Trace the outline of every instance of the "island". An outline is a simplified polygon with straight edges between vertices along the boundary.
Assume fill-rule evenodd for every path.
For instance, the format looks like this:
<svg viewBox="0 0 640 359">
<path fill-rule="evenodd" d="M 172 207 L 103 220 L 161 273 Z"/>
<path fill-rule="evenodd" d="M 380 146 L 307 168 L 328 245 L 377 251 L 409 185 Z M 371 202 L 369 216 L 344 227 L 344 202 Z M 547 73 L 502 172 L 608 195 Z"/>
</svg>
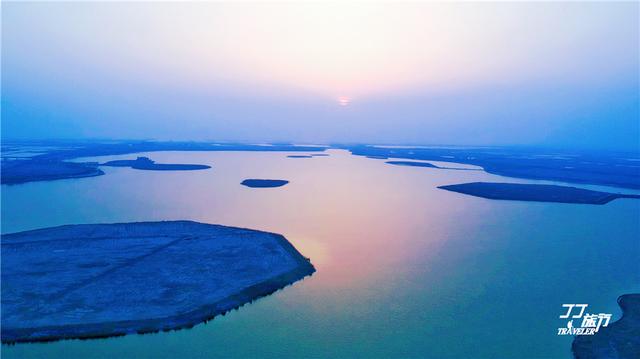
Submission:
<svg viewBox="0 0 640 359">
<path fill-rule="evenodd" d="M 246 179 L 241 182 L 241 186 L 242 185 L 253 188 L 269 188 L 280 187 L 285 185 L 289 183 L 289 181 L 285 180 L 263 179 Z"/>
<path fill-rule="evenodd" d="M 623 312 L 621 319 L 612 323 L 605 327 L 601 327 L 595 335 L 585 335 L 575 336 L 572 346 L 572 351 L 576 359 L 593 359 L 606 358 L 635 359 L 640 358 L 640 294 L 624 294 L 618 298 L 618 304 Z"/>
<path fill-rule="evenodd" d="M 437 168 L 441 168 L 437 166 L 427 162 L 406 161 L 386 161 L 385 163 L 393 165 L 418 167 Z"/>
<path fill-rule="evenodd" d="M 49 341 L 73 338 L 96 338 L 188 328 L 274 292 L 313 273 L 316 269 L 282 235 L 254 230 L 187 221 L 164 221 L 109 224 L 68 225 L 3 235 L 1 273 L 2 285 L 1 302 L 2 308 L 1 333 L 2 343 Z"/>
<path fill-rule="evenodd" d="M 533 184 L 503 183 L 477 182 L 469 183 L 440 186 L 437 188 L 445 190 L 488 199 L 501 200 L 529 201 L 602 205 L 619 198 L 640 198 L 640 195 L 610 193 L 565 186 Z"/>
<path fill-rule="evenodd" d="M 190 164 L 159 164 L 155 162 L 147 157 L 137 157 L 136 160 L 116 160 L 103 163 L 100 166 L 125 167 L 130 167 L 134 169 L 143 170 L 168 171 L 179 171 L 200 170 L 212 168 L 208 165 Z"/>
<path fill-rule="evenodd" d="M 471 168 L 449 167 L 438 166 L 427 162 L 407 161 L 387 161 L 384 163 L 401 166 L 418 167 L 431 168 L 440 169 L 453 170 L 474 171 L 478 171 L 481 169 Z"/>
</svg>

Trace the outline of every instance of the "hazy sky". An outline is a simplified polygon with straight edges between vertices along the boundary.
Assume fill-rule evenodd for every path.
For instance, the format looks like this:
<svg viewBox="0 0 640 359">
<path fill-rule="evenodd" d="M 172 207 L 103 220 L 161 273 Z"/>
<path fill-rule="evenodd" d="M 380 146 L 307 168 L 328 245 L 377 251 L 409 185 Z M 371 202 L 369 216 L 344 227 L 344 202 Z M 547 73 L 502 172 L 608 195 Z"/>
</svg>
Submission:
<svg viewBox="0 0 640 359">
<path fill-rule="evenodd" d="M 619 3 L 323 3 L 14 3 L 2 2 L 2 138 L 135 138 L 258 141 L 401 143 L 412 144 L 510 144 L 625 149 L 640 148 L 640 99 L 639 6 L 637 2 Z"/>
</svg>

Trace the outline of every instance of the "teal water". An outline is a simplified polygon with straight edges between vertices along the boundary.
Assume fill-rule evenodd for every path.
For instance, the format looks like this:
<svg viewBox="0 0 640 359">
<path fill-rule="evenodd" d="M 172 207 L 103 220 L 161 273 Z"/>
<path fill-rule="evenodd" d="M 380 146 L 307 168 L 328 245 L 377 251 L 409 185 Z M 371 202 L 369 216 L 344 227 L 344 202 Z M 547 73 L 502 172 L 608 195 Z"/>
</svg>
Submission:
<svg viewBox="0 0 640 359">
<path fill-rule="evenodd" d="M 95 340 L 2 346 L 2 358 L 349 358 L 444 357 L 467 358 L 570 358 L 570 337 L 557 337 L 557 328 L 567 324 L 559 319 L 562 303 L 588 303 L 595 311 L 613 313 L 616 320 L 621 315 L 615 301 L 620 294 L 640 291 L 640 200 L 620 199 L 603 206 L 495 201 L 439 190 L 435 186 L 473 181 L 539 182 L 503 178 L 478 171 L 458 171 L 396 166 L 335 150 L 330 156 L 301 159 L 286 158 L 289 153 L 247 152 L 167 152 L 142 154 L 158 162 L 210 164 L 212 170 L 181 172 L 140 171 L 128 168 L 105 168 L 106 176 L 2 187 L 2 233 L 73 223 L 94 223 L 173 219 L 188 219 L 283 233 L 303 255 L 310 257 L 318 272 L 270 296 L 189 330 Z M 253 189 L 239 185 L 246 178 L 288 179 L 291 183 L 281 188 Z M 101 157 L 100 161 L 133 158 L 137 155 Z"/>
</svg>

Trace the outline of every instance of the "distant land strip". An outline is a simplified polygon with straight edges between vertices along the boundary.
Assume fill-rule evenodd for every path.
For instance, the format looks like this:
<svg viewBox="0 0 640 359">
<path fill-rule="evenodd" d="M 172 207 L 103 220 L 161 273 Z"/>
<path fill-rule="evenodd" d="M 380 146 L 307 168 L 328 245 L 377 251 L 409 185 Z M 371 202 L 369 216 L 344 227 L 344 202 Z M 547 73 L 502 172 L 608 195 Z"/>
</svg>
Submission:
<svg viewBox="0 0 640 359">
<path fill-rule="evenodd" d="M 388 147 L 368 145 L 349 145 L 333 144 L 329 146 L 316 145 L 304 146 L 289 144 L 243 144 L 200 142 L 113 141 L 91 142 L 86 141 L 3 141 L 3 152 L 24 146 L 51 148 L 43 153 L 21 159 L 8 154 L 2 160 L 2 184 L 16 184 L 28 182 L 97 176 L 104 174 L 95 163 L 75 163 L 67 161 L 75 158 L 90 157 L 160 151 L 262 151 L 307 152 L 319 154 L 330 148 L 349 150 L 353 155 L 364 156 L 374 159 L 397 159 L 450 162 L 478 166 L 488 173 L 517 178 L 557 181 L 572 183 L 592 184 L 634 189 L 640 189 L 640 159 L 638 153 L 624 153 L 600 151 L 555 151 L 544 149 L 513 147 Z M 289 156 L 310 156 L 306 154 Z"/>
<path fill-rule="evenodd" d="M 529 179 L 559 181 L 563 182 L 600 185 L 634 189 L 640 189 L 640 157 L 638 153 L 597 151 L 581 151 L 553 150 L 537 148 L 505 147 L 418 147 L 388 147 L 368 145 L 344 145 L 334 144 L 333 147 L 349 150 L 352 154 L 375 159 L 400 159 L 448 162 L 466 164 L 482 167 L 488 173 L 510 177 Z"/>
</svg>

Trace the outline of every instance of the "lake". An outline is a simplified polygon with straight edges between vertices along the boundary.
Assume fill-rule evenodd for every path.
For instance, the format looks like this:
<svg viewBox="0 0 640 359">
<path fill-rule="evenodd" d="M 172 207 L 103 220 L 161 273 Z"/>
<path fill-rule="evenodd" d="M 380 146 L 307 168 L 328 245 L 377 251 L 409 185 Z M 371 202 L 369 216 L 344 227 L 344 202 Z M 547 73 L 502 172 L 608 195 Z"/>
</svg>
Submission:
<svg viewBox="0 0 640 359">
<path fill-rule="evenodd" d="M 487 200 L 441 190 L 437 186 L 478 181 L 533 183 L 554 183 L 506 178 L 479 171 L 462 171 L 388 165 L 382 160 L 353 156 L 343 150 L 328 150 L 329 157 L 287 158 L 293 152 L 160 152 L 91 158 L 102 161 L 146 156 L 160 163 L 210 164 L 211 170 L 176 172 L 149 171 L 103 166 L 106 176 L 2 186 L 2 233 L 67 224 L 145 221 L 185 219 L 282 233 L 318 269 L 315 274 L 267 297 L 188 330 L 105 339 L 2 346 L 2 358 L 173 358 L 250 357 L 295 358 L 491 357 L 516 358 L 541 357 L 570 358 L 571 336 L 557 336 L 557 328 L 567 325 L 561 318 L 563 303 L 586 303 L 596 312 L 612 313 L 615 321 L 621 314 L 615 300 L 620 294 L 640 291 L 640 200 L 619 199 L 603 206 Z M 249 188 L 239 184 L 246 178 L 284 179 L 291 182 L 280 188 Z M 618 191 L 599 186 L 577 186 L 583 188 Z"/>
</svg>

